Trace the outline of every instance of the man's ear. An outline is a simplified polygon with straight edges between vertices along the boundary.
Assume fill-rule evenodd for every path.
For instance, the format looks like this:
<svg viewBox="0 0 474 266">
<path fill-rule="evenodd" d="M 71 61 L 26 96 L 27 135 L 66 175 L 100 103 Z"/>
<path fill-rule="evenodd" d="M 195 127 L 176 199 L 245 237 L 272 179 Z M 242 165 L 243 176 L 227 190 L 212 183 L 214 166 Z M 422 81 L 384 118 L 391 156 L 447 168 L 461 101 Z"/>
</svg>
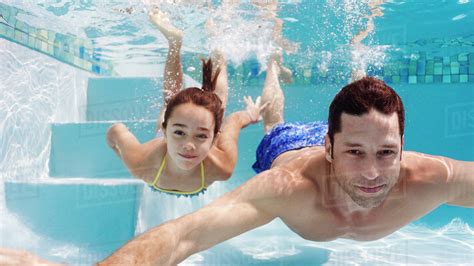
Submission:
<svg viewBox="0 0 474 266">
<path fill-rule="evenodd" d="M 329 136 L 326 133 L 325 140 L 325 156 L 326 160 L 330 163 L 332 163 L 332 147 L 331 145 Z"/>
</svg>

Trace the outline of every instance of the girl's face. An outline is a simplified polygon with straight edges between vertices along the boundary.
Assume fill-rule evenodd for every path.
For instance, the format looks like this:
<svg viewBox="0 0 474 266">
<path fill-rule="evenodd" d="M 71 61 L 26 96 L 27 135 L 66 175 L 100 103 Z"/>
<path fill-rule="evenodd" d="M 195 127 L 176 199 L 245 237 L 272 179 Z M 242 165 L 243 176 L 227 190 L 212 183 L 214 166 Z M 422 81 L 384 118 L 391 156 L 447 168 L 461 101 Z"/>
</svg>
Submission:
<svg viewBox="0 0 474 266">
<path fill-rule="evenodd" d="M 169 118 L 165 132 L 165 136 L 167 143 L 167 150 L 168 154 L 176 165 L 183 170 L 191 170 L 206 158 L 213 144 L 215 123 L 213 115 L 210 111 L 201 106 L 196 105 L 192 103 L 185 103 L 175 107 Z"/>
</svg>

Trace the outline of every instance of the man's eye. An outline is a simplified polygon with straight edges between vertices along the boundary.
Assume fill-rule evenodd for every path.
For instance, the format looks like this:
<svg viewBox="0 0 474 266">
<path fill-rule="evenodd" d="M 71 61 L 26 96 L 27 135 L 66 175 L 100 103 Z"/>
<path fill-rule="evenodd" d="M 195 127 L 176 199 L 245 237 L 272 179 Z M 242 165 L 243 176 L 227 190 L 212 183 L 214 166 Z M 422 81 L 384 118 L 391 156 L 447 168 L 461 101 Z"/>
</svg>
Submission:
<svg viewBox="0 0 474 266">
<path fill-rule="evenodd" d="M 389 156 L 394 154 L 396 153 L 392 150 L 384 150 L 379 152 L 379 156 Z"/>
<path fill-rule="evenodd" d="M 360 150 L 348 150 L 347 153 L 352 156 L 356 156 L 359 157 L 364 156 L 364 152 Z"/>
</svg>

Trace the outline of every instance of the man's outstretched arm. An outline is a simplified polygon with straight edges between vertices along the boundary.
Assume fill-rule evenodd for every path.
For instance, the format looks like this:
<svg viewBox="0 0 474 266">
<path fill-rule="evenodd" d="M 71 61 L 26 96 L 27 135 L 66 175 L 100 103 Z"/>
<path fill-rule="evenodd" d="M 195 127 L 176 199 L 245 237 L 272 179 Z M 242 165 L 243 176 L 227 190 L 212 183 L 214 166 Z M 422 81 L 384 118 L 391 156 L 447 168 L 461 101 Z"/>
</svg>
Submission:
<svg viewBox="0 0 474 266">
<path fill-rule="evenodd" d="M 270 170 L 254 177 L 237 189 L 226 194 L 209 205 L 193 213 L 168 222 L 150 230 L 132 240 L 118 250 L 99 265 L 112 265 L 116 264 L 137 265 L 174 265 L 182 261 L 192 254 L 202 251 L 228 239 L 267 223 L 274 219 L 277 215 L 275 210 L 279 210 L 278 206 L 281 199 L 277 194 L 279 193 L 273 182 L 278 174 L 281 178 L 284 175 L 277 170 Z"/>
</svg>

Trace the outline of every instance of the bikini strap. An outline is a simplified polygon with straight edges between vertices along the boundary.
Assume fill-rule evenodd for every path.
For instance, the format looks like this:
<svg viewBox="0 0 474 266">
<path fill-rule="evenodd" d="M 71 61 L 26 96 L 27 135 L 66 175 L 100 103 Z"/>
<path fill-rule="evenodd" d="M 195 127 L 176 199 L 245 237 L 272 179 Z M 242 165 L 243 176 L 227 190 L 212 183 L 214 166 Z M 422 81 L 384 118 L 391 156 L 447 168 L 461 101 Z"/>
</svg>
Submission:
<svg viewBox="0 0 474 266">
<path fill-rule="evenodd" d="M 166 192 L 170 192 L 178 194 L 189 194 L 198 193 L 204 189 L 208 189 L 205 185 L 205 175 L 204 164 L 202 160 L 200 164 L 201 180 L 201 186 L 197 190 L 189 192 L 175 191 L 168 190 L 164 189 L 161 188 L 156 185 L 157 184 L 166 164 L 166 152 L 165 155 L 162 161 L 158 171 L 153 182 L 152 183 L 148 183 L 148 185 L 160 191 Z"/>
<path fill-rule="evenodd" d="M 208 188 L 205 185 L 205 174 L 203 161 L 201 161 L 201 189 L 206 188 Z"/>
<path fill-rule="evenodd" d="M 153 182 L 148 184 L 151 185 L 149 186 L 155 187 L 158 182 L 164 168 L 166 164 L 166 152 L 165 154 L 162 161 L 158 171 Z"/>
</svg>

